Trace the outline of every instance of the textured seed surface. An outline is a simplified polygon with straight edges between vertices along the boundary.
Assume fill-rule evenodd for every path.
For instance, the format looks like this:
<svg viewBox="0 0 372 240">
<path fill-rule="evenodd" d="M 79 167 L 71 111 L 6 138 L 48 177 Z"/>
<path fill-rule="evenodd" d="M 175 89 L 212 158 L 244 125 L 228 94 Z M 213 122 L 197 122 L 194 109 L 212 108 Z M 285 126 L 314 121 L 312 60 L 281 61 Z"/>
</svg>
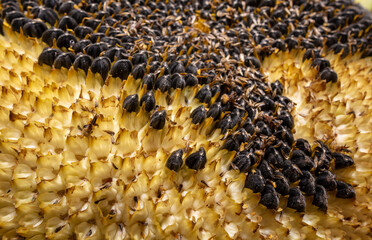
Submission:
<svg viewBox="0 0 372 240">
<path fill-rule="evenodd" d="M 133 239 L 149 238 L 216 239 L 297 239 L 368 238 L 371 232 L 370 190 L 371 174 L 371 89 L 370 85 L 371 59 L 371 16 L 348 1 L 325 1 L 310 3 L 303 1 L 206 1 L 202 3 L 189 1 L 103 1 L 48 1 L 2 1 L 0 48 L 1 73 L 0 116 L 0 196 L 0 235 L 5 239 Z M 262 175 L 255 194 L 249 188 L 249 176 L 260 171 Z M 181 149 L 177 164 L 167 167 L 171 154 Z M 129 61 L 133 67 L 129 70 L 114 65 L 120 60 Z M 136 101 L 125 106 L 133 111 L 122 109 L 127 97 L 137 95 Z M 47 28 L 60 28 L 63 33 L 49 34 Z M 200 119 L 192 111 L 205 107 Z M 315 193 L 310 175 L 315 179 Z"/>
</svg>

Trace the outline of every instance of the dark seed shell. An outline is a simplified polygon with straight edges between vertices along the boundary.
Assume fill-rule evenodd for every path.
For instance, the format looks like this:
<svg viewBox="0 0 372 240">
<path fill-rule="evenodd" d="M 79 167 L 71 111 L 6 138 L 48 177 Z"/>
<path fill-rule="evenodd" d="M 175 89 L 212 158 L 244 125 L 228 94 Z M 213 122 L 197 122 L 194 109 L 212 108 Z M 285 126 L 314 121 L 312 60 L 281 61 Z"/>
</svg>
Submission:
<svg viewBox="0 0 372 240">
<path fill-rule="evenodd" d="M 163 129 L 164 126 L 166 121 L 166 111 L 164 110 L 156 112 L 151 116 L 150 123 L 150 127 L 151 127 L 158 130 Z"/>
<path fill-rule="evenodd" d="M 146 111 L 150 111 L 154 109 L 156 101 L 154 96 L 153 91 L 149 91 L 143 95 L 140 100 L 140 105 L 143 106 L 141 105 L 145 104 L 145 109 Z"/>
<path fill-rule="evenodd" d="M 73 64 L 73 66 L 75 70 L 80 69 L 84 70 L 86 74 L 87 74 L 90 67 L 92 63 L 92 58 L 90 56 L 83 54 L 78 54 Z"/>
<path fill-rule="evenodd" d="M 129 113 L 133 112 L 137 112 L 139 105 L 139 98 L 137 94 L 133 94 L 126 97 L 123 102 L 123 109 L 124 109 Z"/>
<path fill-rule="evenodd" d="M 41 21 L 36 20 L 28 22 L 23 26 L 23 31 L 25 35 L 30 37 L 41 38 L 43 33 L 48 29 L 47 25 L 43 22 Z"/>
<path fill-rule="evenodd" d="M 45 64 L 49 66 L 52 66 L 54 62 L 58 55 L 62 53 L 60 50 L 52 48 L 45 48 L 39 56 L 38 61 L 39 65 Z"/>
<path fill-rule="evenodd" d="M 111 70 L 110 74 L 115 78 L 118 77 L 123 80 L 126 80 L 131 72 L 132 72 L 132 65 L 130 61 L 125 59 L 126 60 L 120 60 L 115 62 L 112 67 Z"/>
<path fill-rule="evenodd" d="M 263 176 L 262 175 L 260 170 L 255 170 L 251 172 L 250 172 L 247 177 L 245 183 L 245 187 L 250 189 L 255 193 L 261 192 L 264 190 L 265 184 L 265 180 Z"/>
<path fill-rule="evenodd" d="M 54 28 L 50 28 L 43 33 L 42 37 L 42 41 L 51 46 L 53 45 L 53 40 L 55 39 L 57 40 L 59 36 L 61 36 L 64 32 L 60 29 Z"/>
<path fill-rule="evenodd" d="M 111 64 L 110 60 L 106 57 L 99 57 L 95 59 L 94 59 L 91 65 L 91 69 L 92 73 L 99 73 L 102 77 L 105 82 L 105 80 L 110 70 Z"/>
<path fill-rule="evenodd" d="M 262 192 L 261 191 L 261 196 L 260 203 L 267 207 L 269 209 L 277 209 L 279 205 L 279 198 L 278 194 L 272 184 L 268 183 L 269 184 L 266 184 Z"/>
<path fill-rule="evenodd" d="M 204 105 L 202 105 L 198 107 L 192 111 L 190 116 L 192 119 L 192 123 L 195 124 L 199 124 L 203 122 L 206 116 L 206 111 Z"/>
<path fill-rule="evenodd" d="M 335 168 L 338 169 L 347 167 L 353 165 L 354 163 L 353 159 L 351 157 L 344 154 L 338 153 L 332 153 L 332 157 L 334 158 L 335 162 Z"/>
<path fill-rule="evenodd" d="M 289 196 L 287 204 L 287 207 L 292 208 L 300 212 L 304 212 L 306 207 L 306 203 L 304 195 L 303 195 L 298 187 L 294 188 L 291 188 L 289 192 Z"/>
<path fill-rule="evenodd" d="M 171 154 L 168 158 L 166 164 L 167 168 L 176 172 L 178 172 L 181 167 L 183 163 L 182 157 L 183 153 L 183 151 L 184 150 L 180 149 Z"/>
<path fill-rule="evenodd" d="M 336 197 L 341 198 L 354 198 L 356 195 L 355 191 L 351 185 L 341 181 L 336 181 L 337 185 L 337 190 Z"/>
<path fill-rule="evenodd" d="M 316 187 L 314 197 L 312 204 L 320 208 L 321 210 L 326 211 L 328 207 L 328 196 L 325 188 L 321 185 L 316 185 Z"/>
<path fill-rule="evenodd" d="M 69 52 L 67 53 L 63 53 L 58 56 L 57 57 L 54 62 L 54 68 L 59 69 L 63 67 L 67 69 L 69 69 L 72 65 L 75 59 L 75 55 L 73 53 Z"/>
<path fill-rule="evenodd" d="M 205 149 L 202 147 L 196 152 L 191 154 L 186 158 L 185 162 L 188 167 L 195 170 L 199 170 L 204 168 L 207 160 L 206 155 Z"/>
</svg>

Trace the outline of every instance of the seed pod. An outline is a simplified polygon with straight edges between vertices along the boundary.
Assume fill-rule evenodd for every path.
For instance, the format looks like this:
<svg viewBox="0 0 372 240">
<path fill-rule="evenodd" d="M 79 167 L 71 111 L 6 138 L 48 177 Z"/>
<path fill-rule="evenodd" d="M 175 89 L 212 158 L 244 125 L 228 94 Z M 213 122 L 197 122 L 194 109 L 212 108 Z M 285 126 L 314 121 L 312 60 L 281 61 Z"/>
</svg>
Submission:
<svg viewBox="0 0 372 240">
<path fill-rule="evenodd" d="M 76 28 L 78 24 L 77 23 L 74 19 L 69 16 L 63 16 L 59 21 L 58 28 L 63 29 L 61 30 L 66 31 L 68 29 L 75 29 L 75 26 Z"/>
<path fill-rule="evenodd" d="M 42 20 L 44 22 L 46 22 L 53 26 L 58 20 L 58 15 L 50 8 L 42 6 L 35 6 L 31 11 L 31 12 L 34 17 L 34 18 L 38 18 Z"/>
<path fill-rule="evenodd" d="M 54 68 L 59 69 L 61 69 L 63 67 L 67 69 L 69 69 L 72 65 L 75 59 L 75 55 L 72 53 L 70 52 L 66 52 L 68 53 L 63 53 L 58 56 L 57 57 L 54 62 Z"/>
<path fill-rule="evenodd" d="M 52 9 L 58 9 L 58 8 L 60 4 L 58 0 L 43 0 L 42 2 L 45 7 Z"/>
<path fill-rule="evenodd" d="M 207 160 L 206 157 L 206 153 L 204 148 L 202 146 L 197 152 L 190 154 L 187 158 L 185 162 L 188 167 L 195 170 L 203 169 L 205 166 Z"/>
<path fill-rule="evenodd" d="M 315 195 L 315 179 L 312 174 L 308 171 L 303 171 L 302 173 L 301 180 L 299 184 L 300 190 L 307 194 L 313 195 L 314 193 Z"/>
<path fill-rule="evenodd" d="M 261 193 L 260 203 L 267 207 L 269 209 L 277 209 L 279 204 L 279 196 L 275 189 L 271 183 L 267 183 Z"/>
<path fill-rule="evenodd" d="M 257 133 L 267 136 L 271 136 L 272 134 L 271 130 L 268 126 L 264 121 L 257 121 L 256 124 Z"/>
<path fill-rule="evenodd" d="M 89 34 L 93 33 L 93 29 L 89 27 L 85 26 L 78 26 L 74 28 L 74 32 L 76 36 L 77 37 L 81 39 L 83 39 Z"/>
<path fill-rule="evenodd" d="M 99 57 L 94 59 L 91 65 L 91 71 L 94 73 L 99 73 L 102 77 L 103 81 L 104 80 L 106 79 L 108 74 L 110 70 L 111 64 L 110 60 L 106 57 Z"/>
<path fill-rule="evenodd" d="M 220 102 L 216 102 L 212 104 L 207 113 L 207 117 L 212 117 L 214 119 L 218 119 L 221 114 L 222 110 L 221 104 Z"/>
<path fill-rule="evenodd" d="M 171 83 L 168 75 L 164 75 L 160 77 L 159 77 L 155 83 L 155 89 L 159 89 L 161 92 L 165 92 L 170 90 L 171 86 Z"/>
<path fill-rule="evenodd" d="M 186 67 L 185 72 L 193 75 L 197 75 L 198 68 L 193 64 L 191 63 Z"/>
<path fill-rule="evenodd" d="M 245 65 L 248 67 L 254 68 L 256 69 L 260 69 L 261 65 L 260 61 L 257 58 L 251 56 L 247 57 L 244 61 Z"/>
<path fill-rule="evenodd" d="M 2 10 L 2 14 L 1 14 L 4 20 L 6 19 L 7 14 L 13 11 L 20 12 L 20 8 L 19 4 L 13 1 L 8 1 L 6 2 L 2 2 L 1 4 L 3 9 Z"/>
<path fill-rule="evenodd" d="M 126 80 L 131 72 L 132 70 L 132 65 L 130 61 L 128 60 L 118 60 L 120 61 L 115 62 L 112 67 L 110 73 L 112 76 L 112 77 L 116 78 L 118 77 L 122 80 Z"/>
<path fill-rule="evenodd" d="M 5 18 L 9 25 L 10 24 L 11 24 L 12 21 L 17 18 L 25 17 L 24 14 L 17 10 L 12 10 L 14 11 L 7 12 L 5 16 Z M 4 11 L 3 14 L 4 16 Z"/>
<path fill-rule="evenodd" d="M 293 118 L 289 112 L 285 111 L 281 111 L 279 117 L 278 115 L 277 119 L 282 121 L 282 124 L 281 125 L 288 128 L 288 129 L 292 129 L 294 125 L 294 121 Z"/>
<path fill-rule="evenodd" d="M 124 109 L 129 113 L 133 112 L 137 112 L 138 110 L 139 102 L 139 98 L 137 94 L 133 94 L 126 97 L 123 102 L 123 109 Z"/>
<path fill-rule="evenodd" d="M 65 47 L 67 49 L 71 47 L 77 42 L 77 39 L 72 35 L 68 33 L 66 33 L 61 35 L 60 35 L 57 40 L 57 45 L 60 49 L 61 48 Z"/>
<path fill-rule="evenodd" d="M 185 71 L 185 69 L 182 63 L 178 62 L 173 62 L 169 65 L 169 69 L 171 74 L 178 73 L 184 73 Z"/>
<path fill-rule="evenodd" d="M 87 13 L 81 10 L 77 9 L 74 9 L 69 12 L 69 16 L 71 16 L 78 24 L 82 23 L 82 22 L 84 18 L 88 18 L 90 16 Z"/>
<path fill-rule="evenodd" d="M 277 95 L 274 97 L 274 100 L 275 102 L 280 104 L 284 106 L 285 108 L 289 108 L 287 107 L 290 106 L 291 102 L 292 101 L 287 98 L 288 97 L 283 96 Z"/>
<path fill-rule="evenodd" d="M 351 157 L 344 154 L 338 153 L 332 153 L 332 157 L 334 158 L 335 162 L 335 168 L 338 169 L 347 167 L 353 165 L 354 163 L 353 159 Z"/>
<path fill-rule="evenodd" d="M 132 64 L 134 65 L 146 63 L 147 65 L 147 60 L 148 60 L 147 56 L 145 52 L 139 52 L 135 54 L 134 54 L 132 58 Z"/>
<path fill-rule="evenodd" d="M 149 90 L 153 89 L 155 82 L 155 75 L 153 73 L 147 74 L 146 73 L 146 77 L 145 75 L 142 81 L 142 85 L 147 85 L 147 90 Z"/>
<path fill-rule="evenodd" d="M 218 84 L 213 84 L 211 88 L 212 96 L 214 96 L 219 92 L 221 92 L 221 86 Z"/>
<path fill-rule="evenodd" d="M 290 36 L 292 36 L 297 37 L 297 38 L 302 36 L 303 37 L 305 36 L 306 32 L 306 30 L 301 28 L 296 28 L 298 29 L 294 29 L 290 34 Z"/>
<path fill-rule="evenodd" d="M 39 56 L 38 61 L 39 65 L 45 64 L 49 66 L 52 66 L 54 62 L 58 55 L 62 53 L 60 50 L 52 48 L 45 48 Z"/>
<path fill-rule="evenodd" d="M 101 40 L 101 42 L 105 42 L 106 43 L 111 47 L 118 46 L 116 45 L 121 45 L 121 41 L 117 38 L 113 37 L 106 37 L 108 36 L 104 37 Z M 147 63 L 147 62 L 148 61 L 144 62 Z"/>
<path fill-rule="evenodd" d="M 72 1 L 65 1 L 67 2 L 63 2 L 60 6 L 58 10 L 58 13 L 62 15 L 63 14 L 69 14 L 70 11 L 74 9 L 74 7 L 76 4 Z"/>
<path fill-rule="evenodd" d="M 320 56 L 320 52 L 319 50 L 311 49 L 307 49 L 303 57 L 303 61 L 307 60 L 308 59 L 312 59 L 319 58 Z"/>
<path fill-rule="evenodd" d="M 261 161 L 260 166 L 259 164 L 258 168 L 261 172 L 262 176 L 266 179 L 273 179 L 273 171 L 271 166 L 265 161 Z"/>
<path fill-rule="evenodd" d="M 325 69 L 330 67 L 330 62 L 327 60 L 323 58 L 316 58 L 313 62 L 311 66 L 317 69 L 318 69 L 319 72 L 321 72 Z"/>
<path fill-rule="evenodd" d="M 256 170 L 251 171 L 248 175 L 245 182 L 245 188 L 249 188 L 250 189 L 255 193 L 261 192 L 264 190 L 265 184 L 265 180 L 263 176 L 262 175 L 260 170 L 256 169 Z"/>
<path fill-rule="evenodd" d="M 262 97 L 261 97 L 260 101 L 262 105 L 260 106 L 262 107 L 260 107 L 262 111 L 268 112 L 272 112 L 275 108 L 275 102 L 268 96 L 264 96 Z"/>
<path fill-rule="evenodd" d="M 298 180 L 301 173 L 299 168 L 293 165 L 290 161 L 286 160 L 285 160 L 283 164 L 283 170 L 282 172 L 285 177 L 291 182 L 294 182 Z"/>
<path fill-rule="evenodd" d="M 239 128 L 241 129 L 237 130 L 234 136 L 238 142 L 239 143 L 239 147 L 242 143 L 247 143 L 249 141 L 249 137 L 248 134 L 244 128 Z"/>
<path fill-rule="evenodd" d="M 54 28 L 50 28 L 43 33 L 42 37 L 42 41 L 51 46 L 53 45 L 53 40 L 55 39 L 57 40 L 59 36 L 61 36 L 64 32 L 60 29 Z"/>
<path fill-rule="evenodd" d="M 274 166 L 278 168 L 281 168 L 283 164 L 283 158 L 277 149 L 276 149 L 272 146 L 271 146 L 267 148 L 265 152 L 264 159 L 266 161 Z"/>
<path fill-rule="evenodd" d="M 230 135 L 226 140 L 222 147 L 220 148 L 223 149 L 227 149 L 229 151 L 238 151 L 240 145 L 236 138 L 232 135 Z"/>
<path fill-rule="evenodd" d="M 186 85 L 186 83 L 182 75 L 178 74 L 180 73 L 176 73 L 171 76 L 171 82 L 172 88 L 177 89 L 177 88 L 179 89 L 183 89 Z"/>
<path fill-rule="evenodd" d="M 201 124 L 204 120 L 206 116 L 206 111 L 204 105 L 200 105 L 200 106 L 193 110 L 190 116 L 192 119 L 192 123 L 195 124 Z"/>
<path fill-rule="evenodd" d="M 142 79 L 146 72 L 146 69 L 144 64 L 139 64 L 135 66 L 132 71 L 131 74 L 132 75 L 134 79 Z"/>
<path fill-rule="evenodd" d="M 278 171 L 277 171 L 273 173 L 275 174 L 274 175 L 273 179 L 276 185 L 276 191 L 282 195 L 288 195 L 289 193 L 290 185 L 289 187 L 288 181 L 282 173 Z"/>
<path fill-rule="evenodd" d="M 239 169 L 239 171 L 244 173 L 248 171 L 251 165 L 256 161 L 255 156 L 253 153 L 245 151 L 243 151 L 237 153 L 231 164 L 234 169 Z"/>
<path fill-rule="evenodd" d="M 84 48 L 85 53 L 93 58 L 96 58 L 100 56 L 102 52 L 108 49 L 108 46 L 106 44 L 102 43 L 92 43 L 88 45 Z"/>
<path fill-rule="evenodd" d="M 316 173 L 319 173 L 323 171 L 328 170 L 330 167 L 330 163 L 332 156 L 331 157 L 331 152 L 325 144 L 321 142 L 318 142 L 320 145 L 315 148 L 314 152 L 314 161 L 318 163 L 317 164 Z"/>
<path fill-rule="evenodd" d="M 30 37 L 41 38 L 43 33 L 48 29 L 48 28 L 44 22 L 38 20 L 34 20 L 27 23 L 23 26 L 23 31 L 25 35 Z"/>
<path fill-rule="evenodd" d="M 284 51 L 285 49 L 285 42 L 281 39 L 277 39 L 273 42 L 272 46 L 273 48 L 277 48 L 279 50 Z"/>
<path fill-rule="evenodd" d="M 282 35 L 283 34 L 279 31 L 274 29 L 270 29 L 268 35 L 269 33 L 269 36 L 273 39 L 280 39 L 280 38 Z"/>
<path fill-rule="evenodd" d="M 338 77 L 337 73 L 333 70 L 330 68 L 328 67 L 326 68 L 322 71 L 320 73 L 320 77 L 321 79 L 326 81 L 327 83 L 329 82 L 333 82 L 333 83 L 337 82 Z"/>
<path fill-rule="evenodd" d="M 20 29 L 24 30 L 23 29 L 24 25 L 27 23 L 31 22 L 32 20 L 28 18 L 24 17 L 18 17 L 20 18 L 16 18 L 12 20 L 11 25 L 12 30 L 16 32 L 20 33 Z M 45 33 L 44 31 L 43 35 Z M 2 25 L 1 26 L 2 28 Z"/>
<path fill-rule="evenodd" d="M 298 40 L 296 39 L 292 36 L 288 37 L 285 40 L 286 48 L 289 50 L 294 49 L 298 47 Z"/>
<path fill-rule="evenodd" d="M 144 103 L 145 105 L 145 110 L 149 112 L 150 111 L 154 109 L 156 101 L 154 95 L 152 91 L 149 91 L 143 95 L 140 100 L 140 105 L 141 107 Z"/>
<path fill-rule="evenodd" d="M 198 84 L 198 80 L 197 77 L 192 74 L 190 74 L 188 73 L 185 78 L 186 86 L 191 86 L 191 87 L 196 85 Z"/>
<path fill-rule="evenodd" d="M 336 181 L 337 185 L 337 190 L 336 197 L 341 198 L 354 198 L 356 194 L 355 191 L 351 185 L 341 181 Z"/>
<path fill-rule="evenodd" d="M 26 0 L 28 1 L 24 1 L 22 5 L 23 7 L 23 9 L 24 11 L 29 10 L 39 5 L 38 4 L 38 3 L 35 2 L 30 0 Z"/>
<path fill-rule="evenodd" d="M 312 204 L 320 208 L 321 210 L 326 211 L 328 207 L 328 196 L 326 192 L 326 189 L 321 185 L 316 185 L 314 197 Z"/>
<path fill-rule="evenodd" d="M 109 58 L 111 62 L 115 62 L 115 58 L 117 60 L 127 59 L 126 53 L 127 53 L 126 49 L 118 47 L 112 47 L 110 48 L 102 55 Z"/>
<path fill-rule="evenodd" d="M 183 163 L 182 157 L 183 153 L 183 151 L 184 150 L 180 149 L 171 154 L 167 160 L 166 164 L 167 168 L 176 172 L 178 172 L 181 167 Z"/>
<path fill-rule="evenodd" d="M 327 190 L 335 190 L 337 186 L 334 174 L 327 170 L 326 170 L 322 172 L 321 172 L 317 178 L 316 179 L 316 184 L 324 186 Z"/>
<path fill-rule="evenodd" d="M 150 127 L 151 127 L 158 130 L 162 129 L 164 127 L 166 119 L 166 111 L 164 110 L 156 112 L 151 116 L 150 123 Z"/>
<path fill-rule="evenodd" d="M 73 49 L 75 53 L 83 53 L 84 49 L 89 45 L 91 44 L 91 41 L 88 39 L 84 39 L 82 40 L 81 40 L 75 43 L 73 47 L 71 48 Z"/>
<path fill-rule="evenodd" d="M 283 157 L 285 157 L 289 156 L 291 150 L 291 146 L 290 148 L 289 145 L 281 141 L 277 141 L 277 144 L 281 146 L 280 147 L 278 150 Z"/>
<path fill-rule="evenodd" d="M 149 65 L 150 67 L 150 73 L 154 73 L 161 68 L 161 63 L 157 61 L 152 61 L 152 63 L 151 61 Z"/>
<path fill-rule="evenodd" d="M 195 96 L 195 98 L 196 98 L 202 103 L 207 103 L 207 105 L 210 101 L 212 96 L 211 90 L 209 86 L 210 85 L 204 85 L 197 93 Z"/>
<path fill-rule="evenodd" d="M 303 152 L 308 156 L 310 157 L 312 153 L 311 146 L 308 141 L 302 138 L 298 138 L 300 139 L 297 139 L 295 143 L 295 147 Z"/>
<path fill-rule="evenodd" d="M 248 134 L 252 135 L 256 132 L 255 125 L 254 126 L 250 118 L 247 118 L 243 125 L 243 127 L 246 131 Z"/>
<path fill-rule="evenodd" d="M 287 204 L 287 207 L 292 208 L 300 212 L 304 212 L 306 207 L 306 203 L 305 198 L 301 192 L 298 187 L 294 187 L 296 188 L 291 188 L 289 192 L 289 196 Z"/>
<path fill-rule="evenodd" d="M 291 161 L 295 164 L 302 170 L 307 170 L 309 171 L 315 167 L 315 164 L 312 159 L 303 152 L 300 150 L 294 150 L 292 153 Z"/>
<path fill-rule="evenodd" d="M 341 53 L 341 57 L 343 58 L 347 56 L 349 53 L 349 49 L 347 44 L 337 43 L 333 45 L 330 48 L 330 50 L 333 50 L 334 54 L 338 54 Z"/>
<path fill-rule="evenodd" d="M 227 115 L 219 122 L 218 127 L 219 128 L 221 129 L 221 133 L 223 133 L 224 134 L 227 130 L 232 128 L 233 126 L 232 120 L 230 115 Z"/>
<path fill-rule="evenodd" d="M 90 56 L 83 54 L 78 54 L 73 64 L 75 70 L 80 69 L 84 70 L 87 75 L 88 71 L 88 70 L 92 63 L 92 58 Z"/>
<path fill-rule="evenodd" d="M 278 80 L 274 81 L 276 82 L 271 83 L 271 86 L 270 84 L 273 93 L 274 91 L 276 95 L 282 95 L 283 91 L 283 87 L 282 83 Z"/>
</svg>

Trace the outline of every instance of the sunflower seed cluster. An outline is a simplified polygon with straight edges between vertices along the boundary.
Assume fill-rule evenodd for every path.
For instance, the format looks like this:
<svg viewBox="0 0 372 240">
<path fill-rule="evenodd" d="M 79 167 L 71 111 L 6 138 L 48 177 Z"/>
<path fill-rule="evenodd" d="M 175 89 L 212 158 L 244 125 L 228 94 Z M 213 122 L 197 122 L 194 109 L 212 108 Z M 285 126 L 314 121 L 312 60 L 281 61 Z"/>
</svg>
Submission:
<svg viewBox="0 0 372 240">
<path fill-rule="evenodd" d="M 337 191 L 336 197 L 353 198 L 355 193 L 351 185 L 338 180 L 332 170 L 352 166 L 354 160 L 344 153 L 331 151 L 324 142 L 318 141 L 312 147 L 306 139 L 293 138 L 294 123 L 291 111 L 294 106 L 290 99 L 282 95 L 284 85 L 278 80 L 269 85 L 261 67 L 261 62 L 270 55 L 295 49 L 305 49 L 303 61 L 310 60 L 321 81 L 337 82 L 337 75 L 323 54 L 332 52 L 341 58 L 361 52 L 363 57 L 370 57 L 372 53 L 372 18 L 368 13 L 348 0 L 332 1 L 323 0 L 310 2 L 302 0 L 284 1 L 265 0 L 229 1 L 142 1 L 104 1 L 96 0 L 88 1 L 28 0 L 19 2 L 2 0 L 2 21 L 10 26 L 13 31 L 21 33 L 28 37 L 41 39 L 48 47 L 43 50 L 38 59 L 38 63 L 57 69 L 73 69 L 102 78 L 102 85 L 109 76 L 126 81 L 130 75 L 135 79 L 139 93 L 126 96 L 122 105 L 123 110 L 129 113 L 138 112 L 142 106 L 151 114 L 149 121 L 150 127 L 156 130 L 163 129 L 170 120 L 165 109 L 161 108 L 157 97 L 160 93 L 168 97 L 176 91 L 182 92 L 197 88 L 194 96 L 198 103 L 189 116 L 196 128 L 206 123 L 211 124 L 213 131 L 205 132 L 207 136 L 218 130 L 224 142 L 219 149 L 237 152 L 230 166 L 246 175 L 245 187 L 262 196 L 260 202 L 268 208 L 278 209 L 280 195 L 289 196 L 287 207 L 302 211 L 306 210 L 305 196 L 313 196 L 313 204 L 323 210 L 327 209 L 327 191 Z M 186 167 L 195 170 L 203 169 L 208 161 L 204 147 L 190 151 L 186 147 L 170 154 L 165 167 L 177 172 Z"/>
</svg>

